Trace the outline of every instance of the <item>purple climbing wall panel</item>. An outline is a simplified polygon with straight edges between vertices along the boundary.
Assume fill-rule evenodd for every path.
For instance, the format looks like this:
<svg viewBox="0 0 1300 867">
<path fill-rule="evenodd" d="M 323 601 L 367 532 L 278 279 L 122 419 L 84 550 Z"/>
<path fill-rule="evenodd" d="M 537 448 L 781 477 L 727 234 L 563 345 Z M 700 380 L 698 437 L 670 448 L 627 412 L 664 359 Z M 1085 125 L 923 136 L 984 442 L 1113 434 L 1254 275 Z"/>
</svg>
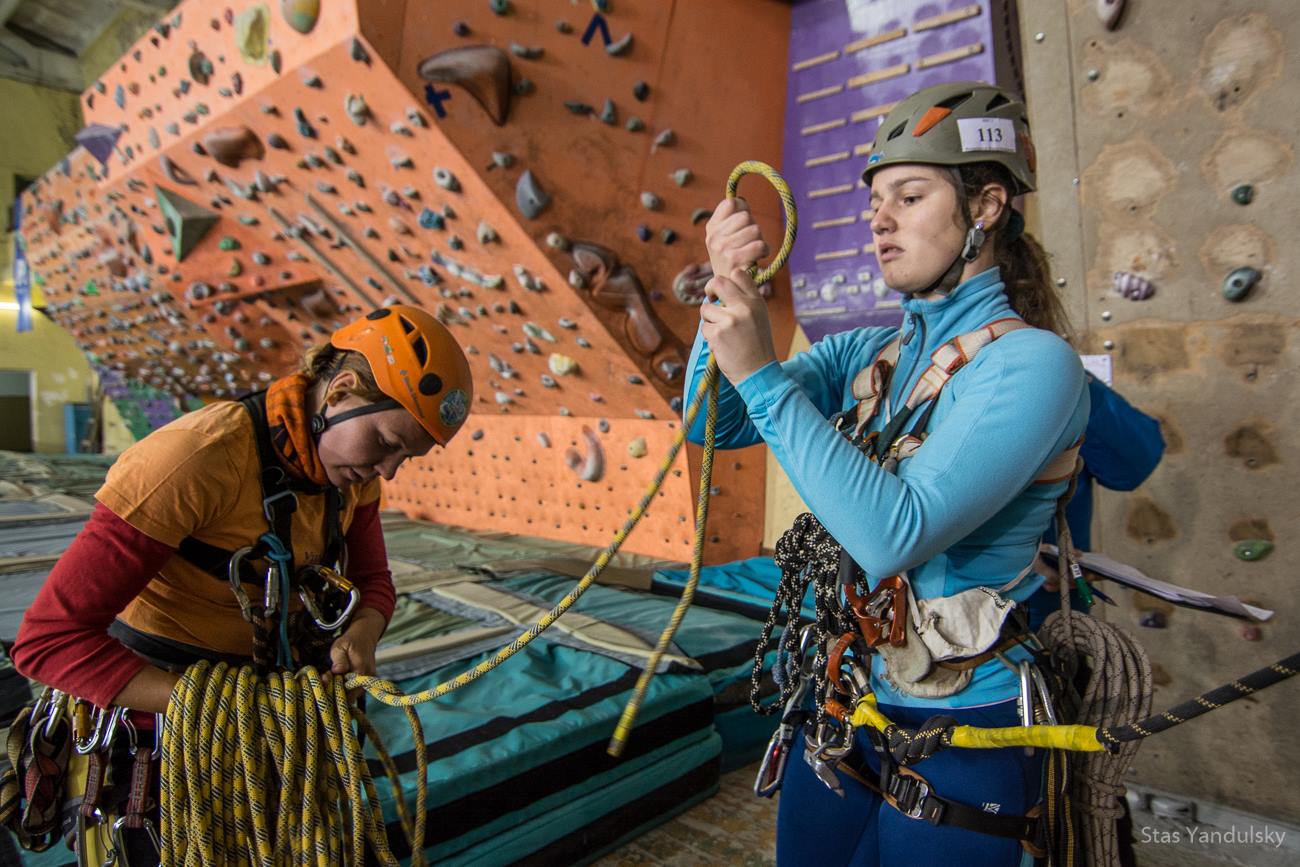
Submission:
<svg viewBox="0 0 1300 867">
<path fill-rule="evenodd" d="M 865 325 L 894 325 L 900 320 L 899 297 L 882 282 L 869 229 L 869 190 L 859 181 L 877 128 L 894 104 L 919 88 L 948 81 L 975 80 L 997 82 L 1021 93 L 1012 0 L 921 2 L 914 0 L 797 0 L 793 7 L 782 169 L 796 194 L 801 233 L 789 263 L 796 317 L 810 340 L 816 341 L 827 334 Z"/>
</svg>

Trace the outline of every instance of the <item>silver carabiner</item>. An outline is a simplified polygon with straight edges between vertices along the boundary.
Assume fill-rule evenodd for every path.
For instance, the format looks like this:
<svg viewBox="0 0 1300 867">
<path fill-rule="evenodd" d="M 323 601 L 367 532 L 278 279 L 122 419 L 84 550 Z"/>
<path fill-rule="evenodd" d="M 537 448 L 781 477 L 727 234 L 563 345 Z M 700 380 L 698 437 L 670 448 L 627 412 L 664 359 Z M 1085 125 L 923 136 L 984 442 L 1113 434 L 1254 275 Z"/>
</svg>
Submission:
<svg viewBox="0 0 1300 867">
<path fill-rule="evenodd" d="M 339 616 L 331 621 L 326 621 L 324 613 L 316 603 L 312 594 L 304 589 L 299 589 L 298 594 L 301 601 L 319 628 L 324 631 L 330 632 L 345 624 L 351 616 L 359 602 L 360 592 L 354 587 L 348 592 L 348 602 Z"/>
<path fill-rule="evenodd" d="M 96 707 L 92 719 L 91 736 L 85 740 L 78 738 L 74 738 L 74 750 L 81 755 L 87 755 L 96 750 L 102 736 L 108 712 L 104 708 Z"/>
<path fill-rule="evenodd" d="M 243 560 L 253 551 L 253 546 L 246 546 L 237 550 L 231 557 L 228 568 L 228 577 L 232 590 L 240 605 L 242 613 L 246 620 L 250 620 L 252 615 L 252 604 L 250 598 L 242 586 L 241 576 Z"/>
<path fill-rule="evenodd" d="M 126 817 L 122 816 L 113 822 L 111 830 L 111 837 L 114 851 L 118 853 L 117 858 L 124 867 L 131 867 L 126 857 L 127 850 L 122 834 Z M 161 856 L 162 841 L 156 828 L 150 819 L 145 818 L 142 825 L 156 853 Z"/>
<path fill-rule="evenodd" d="M 1042 703 L 1048 724 L 1057 726 L 1058 720 L 1050 692 L 1044 676 L 1036 664 L 1030 664 L 1030 675 L 1039 698 Z"/>
<path fill-rule="evenodd" d="M 44 728 L 44 735 L 47 741 L 53 736 L 54 729 L 66 711 L 66 700 L 69 696 L 56 689 L 51 692 L 50 705 Z"/>
</svg>

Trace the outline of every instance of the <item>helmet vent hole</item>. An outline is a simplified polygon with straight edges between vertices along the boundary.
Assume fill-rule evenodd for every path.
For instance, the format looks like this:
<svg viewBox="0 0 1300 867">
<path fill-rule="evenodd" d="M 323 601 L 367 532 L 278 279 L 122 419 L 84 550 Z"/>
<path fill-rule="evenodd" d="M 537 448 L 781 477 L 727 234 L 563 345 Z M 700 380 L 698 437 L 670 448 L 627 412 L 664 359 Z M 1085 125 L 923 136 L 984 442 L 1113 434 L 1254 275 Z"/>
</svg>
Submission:
<svg viewBox="0 0 1300 867">
<path fill-rule="evenodd" d="M 404 333 L 409 334 L 416 330 L 416 326 L 405 317 L 399 317 Z"/>
<path fill-rule="evenodd" d="M 421 394 L 427 396 L 431 396 L 435 395 L 441 391 L 443 387 L 442 381 L 436 374 L 428 373 L 421 378 L 418 384 L 418 388 Z"/>
<path fill-rule="evenodd" d="M 424 336 L 419 336 L 412 342 L 412 348 L 416 355 L 419 364 L 422 368 L 428 360 L 428 351 Z"/>
<path fill-rule="evenodd" d="M 902 135 L 906 127 L 906 123 L 902 123 L 889 132 L 886 140 L 892 140 Z"/>
<path fill-rule="evenodd" d="M 366 319 L 372 321 L 381 319 L 390 315 L 391 311 L 387 309 L 377 309 L 366 315 Z"/>
<path fill-rule="evenodd" d="M 990 111 L 1010 103 L 1010 99 L 1003 93 L 996 93 L 986 106 L 986 111 Z"/>
<path fill-rule="evenodd" d="M 970 92 L 965 92 L 953 96 L 938 103 L 936 107 L 948 109 L 950 111 L 954 110 L 958 107 L 972 98 L 973 94 Z"/>
</svg>

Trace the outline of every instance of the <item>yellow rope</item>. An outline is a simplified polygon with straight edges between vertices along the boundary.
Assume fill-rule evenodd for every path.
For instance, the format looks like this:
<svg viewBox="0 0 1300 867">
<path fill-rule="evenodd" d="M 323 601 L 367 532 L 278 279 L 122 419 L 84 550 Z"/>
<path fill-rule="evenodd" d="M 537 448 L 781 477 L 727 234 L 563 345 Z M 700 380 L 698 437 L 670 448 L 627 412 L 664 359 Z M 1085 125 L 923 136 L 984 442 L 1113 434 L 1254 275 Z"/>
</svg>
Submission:
<svg viewBox="0 0 1300 867">
<path fill-rule="evenodd" d="M 607 749 L 609 755 L 617 757 L 622 754 L 650 682 L 693 600 L 698 584 L 702 565 L 715 447 L 715 435 L 719 379 L 716 360 L 710 356 L 704 378 L 710 385 L 697 505 L 693 553 L 686 587 L 634 688 L 633 693 L 625 707 Z M 769 282 L 789 258 L 797 233 L 797 212 L 792 192 L 782 176 L 768 164 L 757 161 L 746 161 L 739 164 L 727 179 L 726 192 L 727 198 L 735 198 L 740 179 L 748 174 L 757 174 L 767 179 L 777 191 L 781 199 L 785 217 L 785 230 L 782 243 L 771 263 L 761 271 L 753 264 L 748 270 L 757 285 Z M 691 424 L 687 423 L 683 430 L 689 430 Z"/>
</svg>

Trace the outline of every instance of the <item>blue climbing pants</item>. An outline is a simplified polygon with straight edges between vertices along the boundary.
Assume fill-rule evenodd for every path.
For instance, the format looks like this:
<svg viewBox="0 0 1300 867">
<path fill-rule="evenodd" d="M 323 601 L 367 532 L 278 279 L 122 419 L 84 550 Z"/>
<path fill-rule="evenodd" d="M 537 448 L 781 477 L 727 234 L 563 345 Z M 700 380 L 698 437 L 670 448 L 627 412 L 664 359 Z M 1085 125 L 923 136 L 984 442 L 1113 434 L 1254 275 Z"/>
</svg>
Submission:
<svg viewBox="0 0 1300 867">
<path fill-rule="evenodd" d="M 1012 867 L 1033 862 L 1018 841 L 909 818 L 846 774 L 838 774 L 845 797 L 838 797 L 818 779 L 803 758 L 804 737 L 802 729 L 793 744 L 779 798 L 777 857 L 779 867 L 848 867 Z M 944 798 L 1005 815 L 1024 815 L 1041 799 L 1044 750 L 1027 757 L 1022 748 L 975 750 L 949 748 L 912 767 Z M 880 705 L 880 711 L 899 725 L 915 729 L 935 713 L 947 713 L 960 723 L 987 728 L 1020 725 L 1015 700 L 982 707 L 941 710 Z M 880 764 L 868 737 L 862 736 L 854 744 L 853 764 L 878 778 Z"/>
</svg>

